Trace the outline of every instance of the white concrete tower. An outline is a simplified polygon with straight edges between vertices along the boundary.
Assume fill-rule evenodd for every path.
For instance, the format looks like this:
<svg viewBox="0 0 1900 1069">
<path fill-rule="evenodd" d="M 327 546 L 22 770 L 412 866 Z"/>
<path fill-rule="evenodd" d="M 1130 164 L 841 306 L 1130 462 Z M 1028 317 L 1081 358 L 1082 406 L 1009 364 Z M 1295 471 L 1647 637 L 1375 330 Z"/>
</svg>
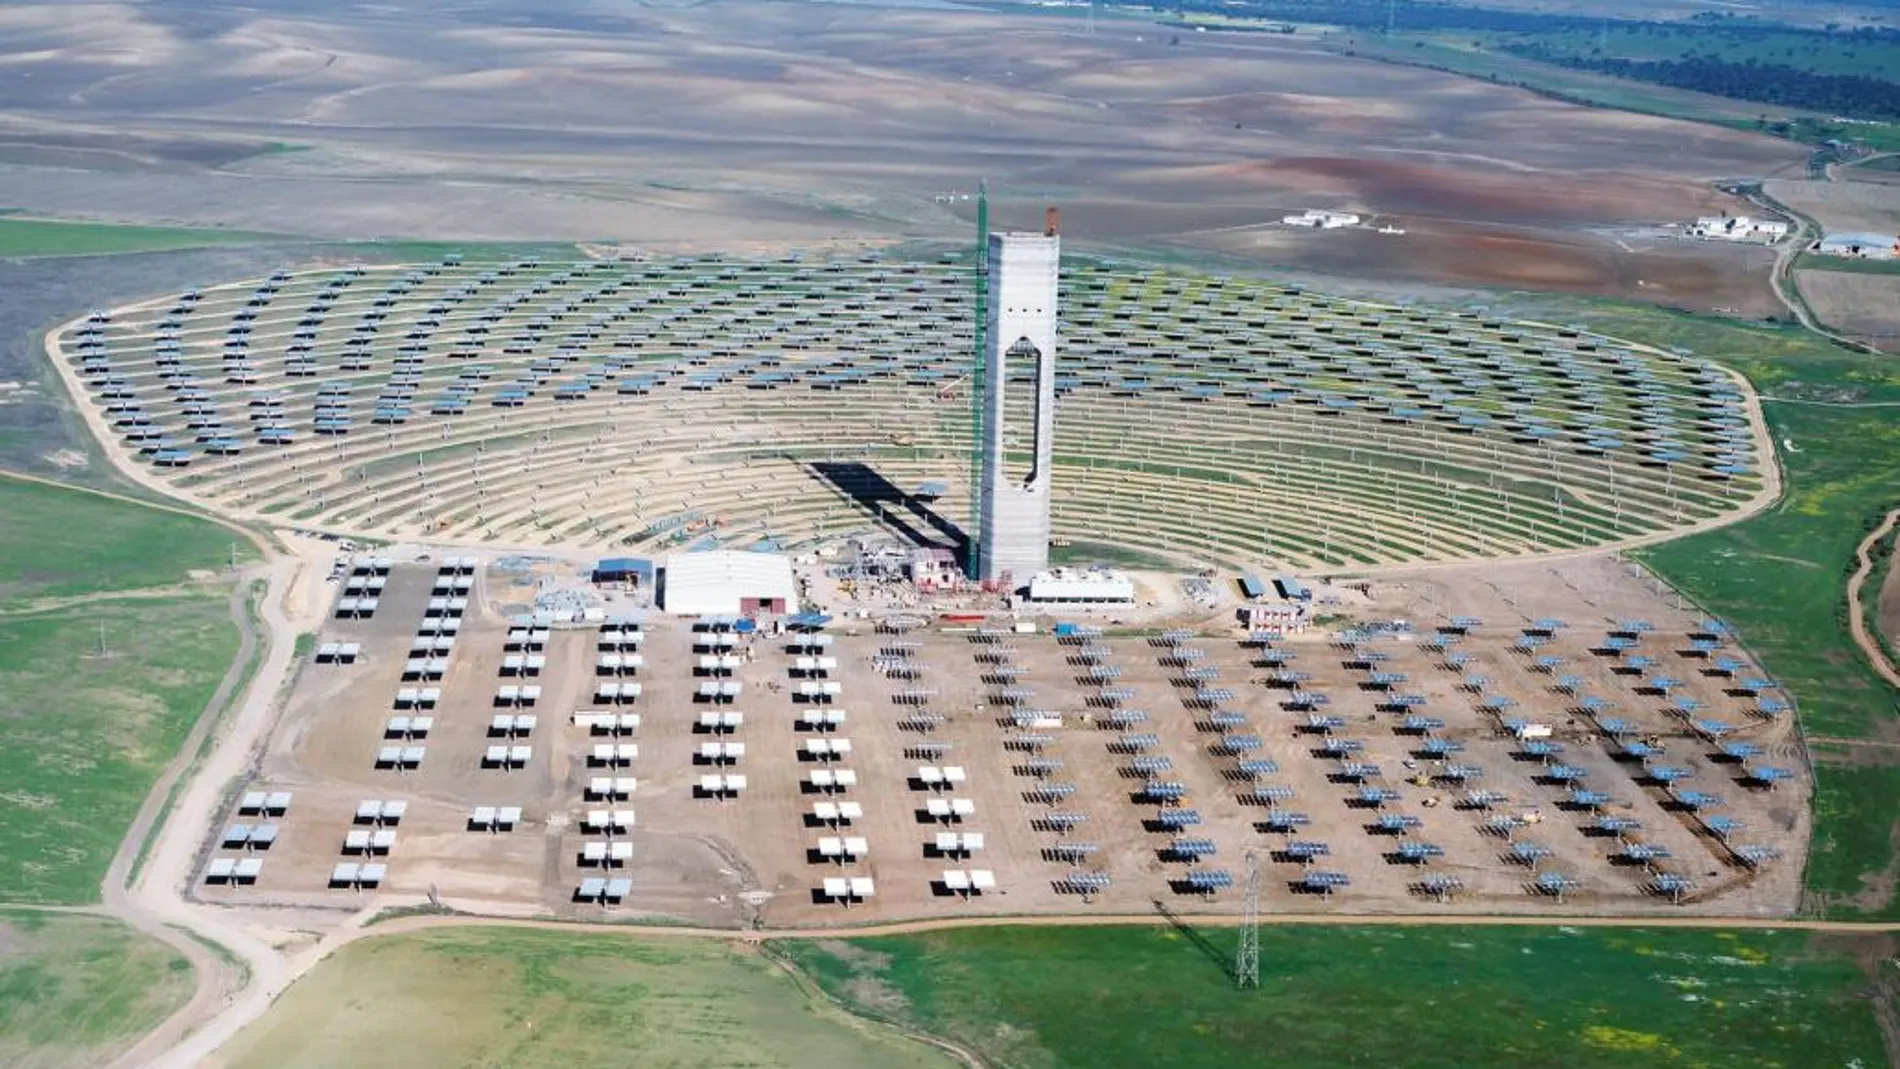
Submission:
<svg viewBox="0 0 1900 1069">
<path fill-rule="evenodd" d="M 1026 584 L 1034 574 L 1047 569 L 1050 532 L 1059 250 L 1056 213 L 1051 209 L 1044 233 L 1004 232 L 989 235 L 979 558 L 979 578 L 992 581 L 1008 574 L 1013 584 Z M 1021 375 L 1027 364 L 1034 369 L 1028 404 L 1010 404 L 1011 377 Z M 1025 425 L 1012 427 L 1008 416 L 1014 416 Z"/>
</svg>

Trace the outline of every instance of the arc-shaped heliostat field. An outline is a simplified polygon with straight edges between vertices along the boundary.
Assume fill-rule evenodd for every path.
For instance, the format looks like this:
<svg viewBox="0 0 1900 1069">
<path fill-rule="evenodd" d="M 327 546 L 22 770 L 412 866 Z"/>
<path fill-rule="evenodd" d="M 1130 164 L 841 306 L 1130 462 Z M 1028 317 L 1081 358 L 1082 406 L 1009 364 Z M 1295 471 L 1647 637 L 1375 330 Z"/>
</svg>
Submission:
<svg viewBox="0 0 1900 1069">
<path fill-rule="evenodd" d="M 787 549 L 880 526 L 951 546 L 969 517 L 973 287 L 968 263 L 786 260 L 463 264 L 453 258 L 436 265 L 288 272 L 89 316 L 52 334 L 54 355 L 94 407 L 108 444 L 181 495 L 228 514 L 350 534 L 438 541 L 586 547 L 772 543 Z M 1741 381 L 1710 364 L 1576 330 L 1332 298 L 1270 283 L 1077 262 L 1064 269 L 1053 494 L 1055 537 L 1197 562 L 1339 568 L 1519 555 L 1627 542 L 1740 514 L 1764 495 L 1763 447 Z"/>
</svg>

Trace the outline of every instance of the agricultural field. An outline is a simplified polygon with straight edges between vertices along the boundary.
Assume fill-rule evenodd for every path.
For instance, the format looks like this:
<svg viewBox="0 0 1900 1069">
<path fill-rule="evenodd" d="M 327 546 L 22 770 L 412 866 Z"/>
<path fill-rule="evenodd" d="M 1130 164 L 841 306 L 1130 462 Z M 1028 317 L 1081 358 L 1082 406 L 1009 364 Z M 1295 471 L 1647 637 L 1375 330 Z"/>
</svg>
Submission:
<svg viewBox="0 0 1900 1069">
<path fill-rule="evenodd" d="M 1488 285 L 1554 284 L 1571 291 L 1768 312 L 1774 300 L 1744 248 L 1618 244 L 1623 231 L 1743 206 L 1706 185 L 1707 174 L 1801 174 L 1807 151 L 1756 133 L 1583 108 L 1503 86 L 1331 53 L 1308 35 L 1163 34 L 1147 19 L 1108 18 L 1088 37 L 1063 13 L 727 4 L 710 8 L 617 8 L 609 16 L 505 2 L 461 11 L 464 32 L 445 36 L 430 16 L 295 2 L 276 20 L 233 7 L 202 16 L 210 32 L 186 34 L 146 7 L 109 21 L 76 17 L 66 4 L 11 4 L 3 14 L 18 25 L 0 56 L 30 54 L 46 71 L 12 101 L 18 153 L 113 149 L 99 127 L 162 128 L 174 136 L 163 167 L 41 166 L 23 158 L 0 170 L 0 201 L 44 214 L 186 219 L 198 225 L 340 237 L 625 243 L 632 252 L 859 250 L 907 240 L 966 240 L 970 227 L 970 159 L 982 158 L 1003 225 L 1031 225 L 1045 201 L 1061 203 L 1072 234 L 1098 245 L 1231 253 L 1253 266 L 1296 262 L 1354 278 Z M 1287 211 L 1345 207 L 1408 231 L 1405 235 L 1292 234 L 1279 224 Z M 299 151 L 232 156 L 231 139 L 276 137 L 283 116 L 298 115 Z M 628 111 L 617 102 L 694 85 L 662 114 Z M 473 76 L 507 55 L 505 79 Z M 746 26 L 746 53 L 732 52 L 732 25 Z M 139 95 L 117 94 L 122 75 L 141 80 Z M 101 49 L 128 58 L 125 67 L 98 63 Z M 277 62 L 291 53 L 311 57 L 309 68 Z"/>
<path fill-rule="evenodd" d="M 1896 197 L 1893 187 L 1879 182 L 1840 180 L 1826 182 L 1773 179 L 1762 184 L 1766 193 L 1795 212 L 1816 220 L 1828 234 L 1861 233 L 1880 235 L 1900 235 L 1900 197 Z"/>
<path fill-rule="evenodd" d="M 1884 1065 L 1882 1036 L 1864 991 L 1884 951 L 1787 932 L 1480 927 L 1266 927 L 1261 931 L 1259 991 L 1237 992 L 1230 977 L 1235 931 L 1183 928 L 991 928 L 878 938 L 776 942 L 774 948 L 813 973 L 827 991 L 870 1016 L 918 1027 L 969 1047 L 999 1069 L 1062 1069 L 1101 1065 L 1165 1065 L 1179 1069 L 1236 1065 L 1298 1069 L 1321 1065 L 1405 1066 L 1409 1069 L 1511 1069 L 1545 1065 L 1576 1069 L 1645 1069 L 1658 1065 L 1801 1069 Z"/>
<path fill-rule="evenodd" d="M 0 809 L 0 901 L 64 903 L 96 901 L 101 877 L 145 794 L 203 710 L 238 649 L 227 591 L 220 589 L 178 596 L 102 601 L 70 608 L 0 616 L 0 715 L 6 719 L 8 744 L 0 754 L 5 806 Z"/>
<path fill-rule="evenodd" d="M 1386 37 L 1356 36 L 1350 43 L 1353 55 L 1454 73 L 1471 78 L 1520 86 L 1592 106 L 1734 127 L 1756 119 L 1761 106 L 1713 95 L 1638 82 L 1595 72 L 1568 69 L 1486 49 L 1474 41 L 1443 35 L 1411 33 Z"/>
<path fill-rule="evenodd" d="M 812 998 L 798 979 L 752 948 L 703 939 L 567 933 L 482 926 L 358 940 L 326 960 L 276 1001 L 269 1013 L 237 1038 L 214 1063 L 222 1069 L 326 1069 L 373 1065 L 389 1068 L 500 1064 L 521 1069 L 636 1063 L 647 1066 L 771 1066 L 786 1069 L 952 1069 L 958 1061 L 883 1025 L 868 1024 Z"/>
<path fill-rule="evenodd" d="M 230 585 L 218 573 L 229 557 L 230 535 L 209 522 L 74 491 L 0 479 L 0 566 L 11 579 L 0 592 L 0 717 L 7 725 L 7 745 L 0 753 L 5 806 L 0 806 L 0 902 L 66 903 L 91 901 L 126 825 L 212 695 L 239 648 L 230 608 Z"/>
<path fill-rule="evenodd" d="M 95 255 L 180 249 L 212 245 L 259 243 L 282 240 L 268 235 L 204 228 L 175 228 L 6 217 L 0 217 L 0 259 L 15 258 Z"/>
<path fill-rule="evenodd" d="M 1764 110 L 1802 109 L 1814 114 L 1869 120 L 1896 120 L 1891 91 L 1900 79 L 1900 37 L 1889 28 L 1873 26 L 1816 29 L 1766 23 L 1757 17 L 1706 11 L 1654 21 L 1633 19 L 1599 9 L 1565 13 L 1510 12 L 1459 5 L 1422 5 L 1401 9 L 1369 2 L 1319 5 L 1302 0 L 1256 0 L 1247 9 L 1259 17 L 1325 25 L 1337 47 L 1356 53 L 1361 39 L 1372 39 L 1376 49 L 1445 47 L 1475 55 L 1520 58 L 1552 70 L 1572 70 L 1614 76 L 1630 83 L 1719 94 Z M 1552 77 L 1533 73 L 1526 84 L 1547 85 Z M 1224 10 L 1220 5 L 1195 3 L 1196 10 Z"/>
<path fill-rule="evenodd" d="M 1883 276 L 1900 276 L 1900 260 L 1889 259 L 1884 260 L 1804 254 L 1797 263 L 1797 271 Z"/>
<path fill-rule="evenodd" d="M 109 1063 L 113 1055 L 184 1004 L 193 989 L 189 963 L 159 942 L 113 920 L 99 917 L 0 908 L 0 1063 L 14 1069 L 84 1069 Z"/>
<path fill-rule="evenodd" d="M 1808 31 L 1734 25 L 1716 17 L 1670 24 L 1613 22 L 1593 30 L 1579 29 L 1533 34 L 1535 43 L 1557 54 L 1648 61 L 1677 61 L 1708 55 L 1728 63 L 1791 67 L 1816 74 L 1866 77 L 1900 83 L 1900 40 L 1886 41 L 1871 37 L 1834 36 Z M 1494 35 L 1485 42 L 1493 47 L 1519 41 L 1515 35 Z"/>
<path fill-rule="evenodd" d="M 1861 261 L 1827 257 L 1810 257 L 1795 274 L 1801 296 L 1816 317 L 1831 329 L 1891 352 L 1900 346 L 1900 261 Z"/>
</svg>

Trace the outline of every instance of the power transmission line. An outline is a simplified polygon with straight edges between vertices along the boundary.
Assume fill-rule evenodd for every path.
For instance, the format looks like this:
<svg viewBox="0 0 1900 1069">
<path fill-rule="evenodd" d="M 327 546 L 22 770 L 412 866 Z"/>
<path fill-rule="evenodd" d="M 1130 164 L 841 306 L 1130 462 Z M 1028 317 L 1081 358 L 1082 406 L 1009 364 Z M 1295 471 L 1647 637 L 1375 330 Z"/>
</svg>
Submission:
<svg viewBox="0 0 1900 1069">
<path fill-rule="evenodd" d="M 1261 885 L 1262 879 L 1259 853 L 1251 850 L 1245 855 L 1247 864 L 1245 914 L 1236 955 L 1234 976 L 1237 989 L 1259 988 L 1259 940 Z"/>
</svg>

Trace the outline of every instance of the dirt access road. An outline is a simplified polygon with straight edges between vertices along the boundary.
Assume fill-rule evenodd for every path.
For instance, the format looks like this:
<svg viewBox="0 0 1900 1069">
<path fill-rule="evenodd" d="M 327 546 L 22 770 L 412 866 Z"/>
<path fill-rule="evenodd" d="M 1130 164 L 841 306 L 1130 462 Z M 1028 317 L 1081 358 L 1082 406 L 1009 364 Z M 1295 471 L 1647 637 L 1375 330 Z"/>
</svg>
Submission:
<svg viewBox="0 0 1900 1069">
<path fill-rule="evenodd" d="M 1849 627 L 1854 641 L 1877 673 L 1891 685 L 1900 688 L 1900 672 L 1895 669 L 1878 639 L 1871 634 L 1866 624 L 1863 600 L 1865 584 L 1874 566 L 1874 547 L 1891 534 L 1900 519 L 1900 508 L 1888 512 L 1880 524 L 1863 539 L 1856 548 L 1856 568 L 1850 577 L 1847 586 Z"/>
</svg>

